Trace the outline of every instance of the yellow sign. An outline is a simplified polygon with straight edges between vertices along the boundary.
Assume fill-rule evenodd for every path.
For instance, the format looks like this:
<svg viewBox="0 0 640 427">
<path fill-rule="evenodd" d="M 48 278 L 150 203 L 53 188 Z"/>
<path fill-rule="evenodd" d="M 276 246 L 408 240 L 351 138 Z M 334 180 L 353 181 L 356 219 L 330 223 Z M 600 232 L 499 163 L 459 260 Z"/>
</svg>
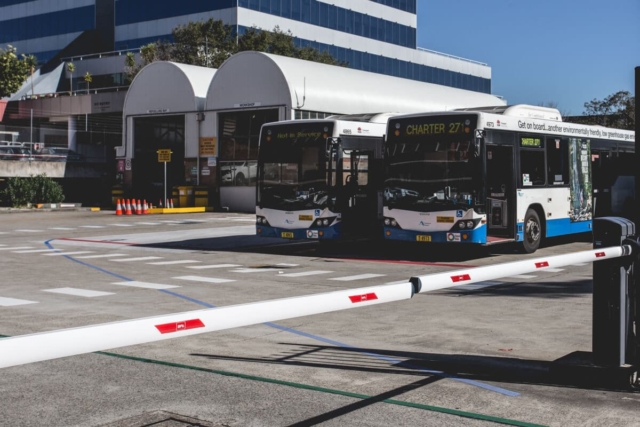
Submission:
<svg viewBox="0 0 640 427">
<path fill-rule="evenodd" d="M 200 137 L 200 157 L 212 157 L 217 155 L 217 137 Z"/>
<path fill-rule="evenodd" d="M 294 237 L 294 233 L 292 232 L 282 232 L 281 235 L 282 238 L 286 238 L 293 239 Z"/>
<path fill-rule="evenodd" d="M 437 218 L 437 222 L 440 223 L 452 223 L 454 222 L 454 218 L 452 217 L 444 217 L 438 216 Z"/>
<path fill-rule="evenodd" d="M 163 149 L 157 151 L 158 157 L 158 162 L 171 162 L 171 155 L 172 153 L 170 149 Z"/>
<path fill-rule="evenodd" d="M 311 215 L 299 215 L 299 220 L 302 221 L 311 221 L 313 220 L 313 216 Z"/>
<path fill-rule="evenodd" d="M 416 241 L 421 242 L 431 242 L 431 236 L 429 235 L 417 235 L 416 237 Z"/>
</svg>

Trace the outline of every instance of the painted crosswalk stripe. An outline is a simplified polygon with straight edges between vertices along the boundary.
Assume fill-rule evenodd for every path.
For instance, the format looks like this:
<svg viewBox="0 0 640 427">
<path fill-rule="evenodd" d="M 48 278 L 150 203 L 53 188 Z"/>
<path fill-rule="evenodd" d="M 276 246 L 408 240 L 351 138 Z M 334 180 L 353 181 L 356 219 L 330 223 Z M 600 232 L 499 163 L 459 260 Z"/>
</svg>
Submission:
<svg viewBox="0 0 640 427">
<path fill-rule="evenodd" d="M 174 277 L 174 279 L 183 280 L 194 281 L 210 283 L 222 283 L 233 282 L 236 280 L 217 278 L 210 277 L 192 276 L 182 276 L 178 277 Z"/>
<path fill-rule="evenodd" d="M 89 298 L 110 295 L 114 295 L 114 293 L 90 290 L 65 287 L 67 288 L 63 288 L 49 289 L 43 291 L 45 292 L 56 293 L 68 295 L 87 297 Z"/>
<path fill-rule="evenodd" d="M 175 261 L 168 261 L 154 262 L 148 263 L 146 264 L 153 265 L 172 265 L 181 264 L 194 263 L 198 263 L 202 261 L 190 260 L 177 260 Z"/>
<path fill-rule="evenodd" d="M 74 258 L 81 259 L 88 259 L 103 258 L 118 257 L 122 256 L 126 256 L 129 254 L 101 254 L 99 255 L 91 255 L 76 257 Z"/>
<path fill-rule="evenodd" d="M 92 251 L 77 251 L 73 252 L 60 252 L 43 254 L 41 255 L 45 256 L 59 256 L 78 255 L 82 254 L 95 253 Z"/>
<path fill-rule="evenodd" d="M 453 287 L 450 289 L 465 291 L 470 291 L 477 290 L 504 284 L 506 282 L 490 281 L 485 281 L 487 282 L 482 282 L 465 285 L 455 286 L 457 287 Z"/>
<path fill-rule="evenodd" d="M 306 272 L 301 272 L 284 274 L 280 274 L 279 277 L 300 277 L 316 275 L 324 274 L 333 273 L 333 271 L 304 271 Z"/>
<path fill-rule="evenodd" d="M 278 271 L 278 269 L 274 268 L 242 268 L 240 269 L 230 270 L 231 272 L 238 273 L 257 273 L 261 272 Z"/>
<path fill-rule="evenodd" d="M 38 232 L 42 232 L 43 230 L 24 229 L 18 229 L 14 231 L 21 232 L 26 232 L 31 233 Z"/>
<path fill-rule="evenodd" d="M 105 226 L 91 225 L 84 225 L 79 227 L 84 228 L 90 228 L 94 229 L 105 228 Z"/>
<path fill-rule="evenodd" d="M 59 251 L 56 249 L 33 249 L 29 250 L 26 250 L 14 251 L 14 253 L 41 253 L 46 252 Z"/>
<path fill-rule="evenodd" d="M 564 271 L 564 269 L 558 268 L 545 268 L 538 271 L 543 272 L 555 273 Z"/>
<path fill-rule="evenodd" d="M 363 274 L 359 275 L 350 276 L 335 278 L 330 279 L 328 280 L 341 281 L 351 281 L 360 280 L 378 277 L 385 276 L 384 274 Z"/>
<path fill-rule="evenodd" d="M 158 222 L 137 222 L 134 224 L 139 225 L 160 225 L 160 223 Z"/>
<path fill-rule="evenodd" d="M 32 249 L 32 247 L 22 246 L 24 247 L 4 247 L 0 248 L 0 251 L 9 250 L 19 250 L 28 249 Z"/>
<path fill-rule="evenodd" d="M 177 288 L 181 286 L 173 285 L 159 284 L 155 283 L 135 281 L 127 281 L 125 282 L 121 282 L 111 283 L 114 285 L 134 287 L 149 289 L 166 289 Z"/>
<path fill-rule="evenodd" d="M 35 301 L 26 300 L 11 298 L 4 297 L 0 297 L 0 306 L 6 307 L 10 306 L 14 306 L 39 303 Z"/>
<path fill-rule="evenodd" d="M 131 227 L 134 225 L 130 224 L 108 224 L 112 226 L 123 227 Z"/>
<path fill-rule="evenodd" d="M 516 275 L 514 276 L 510 276 L 507 278 L 518 279 L 532 279 L 538 277 L 535 275 Z"/>
<path fill-rule="evenodd" d="M 127 259 L 111 259 L 108 261 L 117 262 L 127 262 L 144 261 L 158 259 L 162 259 L 162 257 L 148 256 L 150 257 L 125 258 Z"/>
<path fill-rule="evenodd" d="M 232 264 L 216 264 L 212 265 L 207 265 L 191 266 L 187 266 L 187 268 L 196 269 L 209 269 L 226 268 L 230 268 L 239 267 L 242 265 Z"/>
<path fill-rule="evenodd" d="M 55 230 L 64 230 L 66 231 L 75 230 L 75 228 L 63 227 L 51 227 L 48 229 Z"/>
</svg>

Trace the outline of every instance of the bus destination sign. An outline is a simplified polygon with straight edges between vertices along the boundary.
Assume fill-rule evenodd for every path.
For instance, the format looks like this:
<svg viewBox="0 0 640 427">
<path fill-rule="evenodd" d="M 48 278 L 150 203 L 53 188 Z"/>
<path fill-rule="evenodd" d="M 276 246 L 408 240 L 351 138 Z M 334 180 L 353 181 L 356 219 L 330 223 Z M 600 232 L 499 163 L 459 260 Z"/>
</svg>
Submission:
<svg viewBox="0 0 640 427">
<path fill-rule="evenodd" d="M 477 116 L 473 115 L 452 115 L 450 116 L 442 115 L 424 117 L 408 118 L 394 120 L 390 120 L 390 138 L 397 137 L 426 137 L 430 138 L 437 137 L 458 136 L 465 135 L 472 136 L 477 123 Z"/>
<path fill-rule="evenodd" d="M 521 146 L 523 147 L 527 147 L 540 148 L 542 144 L 541 143 L 541 138 L 533 137 L 521 137 Z"/>
</svg>

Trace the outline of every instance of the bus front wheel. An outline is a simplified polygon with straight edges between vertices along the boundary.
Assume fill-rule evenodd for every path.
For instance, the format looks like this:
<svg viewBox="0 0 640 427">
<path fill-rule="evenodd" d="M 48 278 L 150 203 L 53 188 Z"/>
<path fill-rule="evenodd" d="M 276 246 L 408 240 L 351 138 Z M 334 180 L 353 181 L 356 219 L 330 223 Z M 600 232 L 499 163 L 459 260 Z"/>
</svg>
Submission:
<svg viewBox="0 0 640 427">
<path fill-rule="evenodd" d="M 525 253 L 534 253 L 539 248 L 542 237 L 542 226 L 537 212 L 533 209 L 528 209 L 528 210 L 525 216 L 524 225 L 524 238 L 522 244 L 522 248 Z"/>
</svg>

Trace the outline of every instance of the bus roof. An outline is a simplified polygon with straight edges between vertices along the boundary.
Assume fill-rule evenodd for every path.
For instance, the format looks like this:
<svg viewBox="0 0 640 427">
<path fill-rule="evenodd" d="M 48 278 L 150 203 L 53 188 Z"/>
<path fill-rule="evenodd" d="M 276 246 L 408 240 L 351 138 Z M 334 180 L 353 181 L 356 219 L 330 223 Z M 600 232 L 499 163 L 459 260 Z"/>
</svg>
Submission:
<svg viewBox="0 0 640 427">
<path fill-rule="evenodd" d="M 481 107 L 473 108 L 456 109 L 455 111 L 473 111 L 484 112 L 494 114 L 500 114 L 506 116 L 558 121 L 562 121 L 561 114 L 558 109 L 546 107 L 521 104 L 515 104 L 517 105 Z"/>
</svg>

